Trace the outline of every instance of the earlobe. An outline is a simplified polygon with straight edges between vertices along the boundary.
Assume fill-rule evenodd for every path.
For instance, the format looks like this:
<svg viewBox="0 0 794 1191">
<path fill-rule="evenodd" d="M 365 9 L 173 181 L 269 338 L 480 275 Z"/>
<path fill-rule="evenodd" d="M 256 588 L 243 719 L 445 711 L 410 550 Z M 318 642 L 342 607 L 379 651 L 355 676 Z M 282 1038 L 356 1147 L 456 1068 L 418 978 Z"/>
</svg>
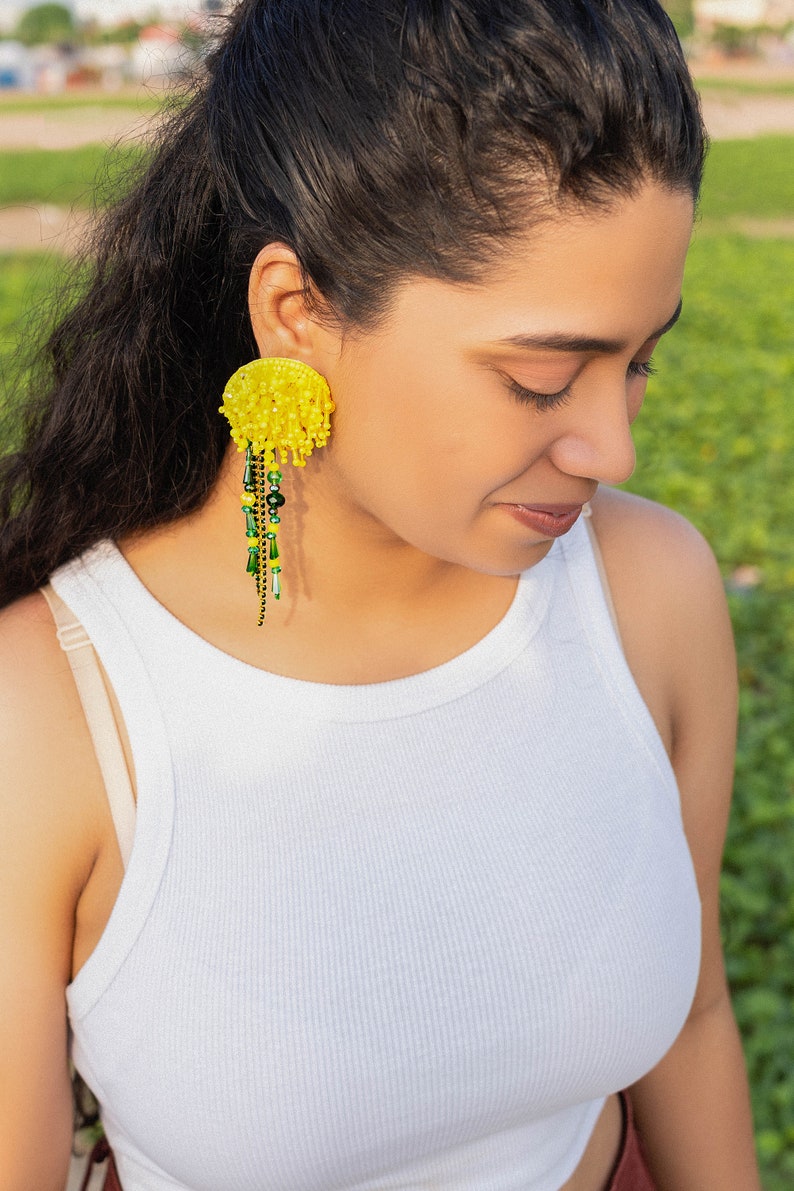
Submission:
<svg viewBox="0 0 794 1191">
<path fill-rule="evenodd" d="M 304 358 L 312 351 L 313 321 L 308 314 L 301 267 L 293 251 L 283 243 L 273 243 L 266 246 L 259 252 L 250 273 L 248 300 L 252 329 L 261 356 Z"/>
</svg>

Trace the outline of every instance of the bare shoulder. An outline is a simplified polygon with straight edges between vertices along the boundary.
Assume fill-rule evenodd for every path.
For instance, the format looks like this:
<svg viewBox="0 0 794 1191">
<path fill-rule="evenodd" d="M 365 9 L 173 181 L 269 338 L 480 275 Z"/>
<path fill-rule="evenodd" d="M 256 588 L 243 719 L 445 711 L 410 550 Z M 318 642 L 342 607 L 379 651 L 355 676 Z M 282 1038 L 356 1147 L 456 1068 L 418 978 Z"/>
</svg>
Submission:
<svg viewBox="0 0 794 1191">
<path fill-rule="evenodd" d="M 15 692 L 23 693 L 39 685 L 41 697 L 46 697 L 48 684 L 68 670 L 68 664 L 58 643 L 53 619 L 43 596 L 37 592 L 20 599 L 0 610 L 0 680 L 4 694 L 9 683 L 13 684 Z M 8 710 L 3 700 L 3 708 Z"/>
<path fill-rule="evenodd" d="M 699 714 L 698 708 L 707 690 L 719 689 L 726 701 L 726 717 L 735 702 L 735 663 L 732 634 L 722 579 L 713 551 L 700 533 L 682 516 L 652 501 L 618 490 L 602 489 L 593 501 L 593 520 L 613 596 L 627 660 L 670 750 L 674 740 Z M 713 692 L 709 701 L 714 706 Z"/>
<path fill-rule="evenodd" d="M 628 629 L 638 617 L 648 628 L 648 615 L 667 617 L 667 628 L 670 633 L 689 636 L 702 630 L 714 618 L 723 628 L 727 622 L 727 608 L 722 579 L 713 551 L 699 531 L 681 515 L 657 503 L 623 491 L 605 489 L 599 491 L 593 503 L 593 522 L 603 554 L 616 605 Z"/>
<path fill-rule="evenodd" d="M 53 881 L 72 886 L 75 898 L 90 870 L 99 840 L 92 837 L 86 796 L 91 790 L 91 755 L 88 735 L 68 661 L 57 640 L 54 623 L 43 597 L 37 592 L 0 611 L 0 746 L 4 760 L 0 782 L 0 819 L 4 841 L 3 862 L 7 867 L 15 857 L 38 863 L 37 873 L 46 865 Z"/>
<path fill-rule="evenodd" d="M 43 596 L 35 593 L 17 601 L 0 611 L 0 737 L 6 750 L 11 750 L 23 772 L 37 766 L 48 753 L 70 711 L 70 692 L 68 682 L 68 663 L 58 643 L 53 621 Z M 31 754 L 25 763 L 25 752 Z M 18 767 L 17 776 L 23 776 Z"/>
<path fill-rule="evenodd" d="M 638 582 L 651 581 L 661 597 L 666 591 L 673 595 L 681 584 L 690 592 L 693 586 L 722 589 L 720 574 L 712 549 L 697 529 L 680 514 L 655 502 L 630 493 L 614 489 L 601 488 L 593 502 L 593 520 L 605 558 L 609 555 L 614 567 L 632 569 Z"/>
<path fill-rule="evenodd" d="M 38 593 L 18 601 L 0 612 L 0 748 L 4 760 L 0 770 L 0 953 L 3 959 L 0 992 L 0 1163 L 8 1188 L 63 1188 L 66 1179 L 72 1126 L 65 991 L 71 977 L 76 911 L 98 854 L 99 841 L 90 739 L 67 659 L 59 646 L 49 608 Z"/>
<path fill-rule="evenodd" d="M 56 759 L 61 759 L 50 778 L 58 781 L 58 770 L 64 776 L 63 760 L 70 758 L 69 740 L 81 718 L 81 709 L 68 661 L 58 642 L 54 622 L 43 596 L 38 592 L 17 601 L 0 611 L 0 737 L 4 746 L 16 760 L 15 778 L 17 784 L 25 775 L 29 778 Z"/>
</svg>

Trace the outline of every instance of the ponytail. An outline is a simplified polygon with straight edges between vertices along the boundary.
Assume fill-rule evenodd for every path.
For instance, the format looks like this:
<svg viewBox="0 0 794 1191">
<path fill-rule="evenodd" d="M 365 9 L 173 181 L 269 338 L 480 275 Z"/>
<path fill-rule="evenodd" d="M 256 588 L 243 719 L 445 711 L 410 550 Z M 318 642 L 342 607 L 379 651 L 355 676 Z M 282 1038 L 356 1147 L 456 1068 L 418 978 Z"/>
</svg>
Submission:
<svg viewBox="0 0 794 1191">
<path fill-rule="evenodd" d="M 0 605 L 42 584 L 54 568 L 103 537 L 116 537 L 176 518 L 200 506 L 218 473 L 227 439 L 217 414 L 218 396 L 228 375 L 255 352 L 245 305 L 247 276 L 230 265 L 229 233 L 207 165 L 207 129 L 204 101 L 199 94 L 165 131 L 152 165 L 132 193 L 107 215 L 99 236 L 87 291 L 50 337 L 45 350 L 53 387 L 29 409 L 23 447 L 0 462 Z M 227 311 L 222 335 L 214 311 Z"/>
</svg>

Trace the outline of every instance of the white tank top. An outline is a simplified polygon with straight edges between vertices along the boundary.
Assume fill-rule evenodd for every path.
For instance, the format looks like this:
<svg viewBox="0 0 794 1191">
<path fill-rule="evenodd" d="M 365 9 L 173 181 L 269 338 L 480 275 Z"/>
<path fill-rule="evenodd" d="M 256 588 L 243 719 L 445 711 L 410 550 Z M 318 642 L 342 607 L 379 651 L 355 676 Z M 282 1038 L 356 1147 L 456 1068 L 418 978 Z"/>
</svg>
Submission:
<svg viewBox="0 0 794 1191">
<path fill-rule="evenodd" d="M 669 759 L 618 645 L 585 526 L 581 522 L 522 578 L 504 620 L 467 652 L 425 673 L 373 685 L 333 686 L 274 676 L 226 655 L 188 630 L 151 596 L 114 546 L 104 543 L 57 571 L 52 584 L 89 632 L 116 693 L 131 741 L 138 787 L 137 827 L 130 863 L 104 936 L 67 991 L 76 1065 L 98 1097 L 125 1191 L 557 1191 L 576 1168 L 606 1096 L 646 1074 L 671 1046 L 690 1009 L 699 967 L 699 902 Z"/>
</svg>

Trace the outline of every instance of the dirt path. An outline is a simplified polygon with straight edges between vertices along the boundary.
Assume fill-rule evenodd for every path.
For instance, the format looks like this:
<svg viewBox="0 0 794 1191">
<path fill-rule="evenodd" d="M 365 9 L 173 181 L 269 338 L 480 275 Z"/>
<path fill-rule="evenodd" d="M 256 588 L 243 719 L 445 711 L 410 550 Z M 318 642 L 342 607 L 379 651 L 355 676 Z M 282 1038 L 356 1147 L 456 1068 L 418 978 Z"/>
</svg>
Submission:
<svg viewBox="0 0 794 1191">
<path fill-rule="evenodd" d="M 90 216 L 88 212 L 49 205 L 31 204 L 0 208 L 0 255 L 14 252 L 43 250 L 71 253 L 76 251 L 90 226 Z"/>
<path fill-rule="evenodd" d="M 4 111 L 0 104 L 0 150 L 23 149 L 68 149 L 94 143 L 112 144 L 119 140 L 142 140 L 152 123 L 152 114 L 139 112 L 134 108 L 104 108 L 98 105 L 42 112 Z"/>
<path fill-rule="evenodd" d="M 55 149 L 71 148 L 90 143 L 113 144 L 119 140 L 144 139 L 154 116 L 142 113 L 134 107 L 104 108 L 99 105 L 49 112 L 4 112 L 0 103 L 0 150 L 30 148 Z M 706 90 L 703 99 L 704 119 L 713 138 L 749 137 L 770 133 L 794 134 L 794 95 L 758 95 Z M 90 218 L 85 211 L 31 204 L 0 209 L 0 253 L 38 249 L 72 252 L 89 226 Z M 776 233 L 760 221 L 747 220 L 741 230 L 752 235 L 791 233 L 791 221 L 780 221 Z"/>
<path fill-rule="evenodd" d="M 104 108 L 100 105 L 58 110 L 49 113 L 16 111 L 4 112 L 0 103 L 0 150 L 29 148 L 56 149 L 72 148 L 91 143 L 111 144 L 119 140 L 143 139 L 154 123 L 152 113 L 142 113 L 134 107 Z M 704 118 L 710 133 L 717 139 L 758 135 L 777 132 L 794 133 L 794 95 L 757 95 L 707 90 L 703 97 Z"/>
<path fill-rule="evenodd" d="M 706 92 L 702 97 L 704 119 L 710 135 L 715 139 L 741 138 L 773 133 L 794 134 L 794 95 L 752 95 L 733 93 Z"/>
<path fill-rule="evenodd" d="M 69 149 L 96 143 L 111 145 L 121 141 L 144 139 L 154 120 L 152 113 L 141 113 L 135 106 L 110 108 L 96 104 L 46 112 L 4 111 L 0 102 L 0 150 L 31 149 Z M 0 208 L 0 254 L 18 251 L 52 250 L 69 253 L 75 251 L 90 225 L 90 215 L 84 210 L 30 203 Z"/>
</svg>

